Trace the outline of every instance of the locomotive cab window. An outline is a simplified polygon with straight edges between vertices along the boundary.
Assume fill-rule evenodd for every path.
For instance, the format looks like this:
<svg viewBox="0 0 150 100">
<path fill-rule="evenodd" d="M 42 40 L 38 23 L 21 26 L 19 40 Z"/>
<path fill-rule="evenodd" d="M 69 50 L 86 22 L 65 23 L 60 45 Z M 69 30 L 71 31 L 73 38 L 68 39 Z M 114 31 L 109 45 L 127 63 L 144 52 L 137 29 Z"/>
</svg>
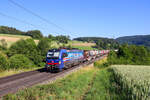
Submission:
<svg viewBox="0 0 150 100">
<path fill-rule="evenodd" d="M 61 53 L 58 52 L 48 52 L 47 54 L 47 58 L 52 59 L 56 59 L 54 58 L 58 59 L 59 58 L 59 54 Z"/>
</svg>

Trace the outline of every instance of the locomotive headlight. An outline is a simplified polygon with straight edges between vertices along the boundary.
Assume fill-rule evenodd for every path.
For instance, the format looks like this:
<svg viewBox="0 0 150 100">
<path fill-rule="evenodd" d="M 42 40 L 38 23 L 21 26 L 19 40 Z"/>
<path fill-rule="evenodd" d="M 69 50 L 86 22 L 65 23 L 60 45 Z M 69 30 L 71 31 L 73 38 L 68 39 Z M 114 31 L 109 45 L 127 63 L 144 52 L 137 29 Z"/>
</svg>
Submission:
<svg viewBox="0 0 150 100">
<path fill-rule="evenodd" d="M 59 64 L 61 64 L 61 61 L 59 61 Z"/>
</svg>

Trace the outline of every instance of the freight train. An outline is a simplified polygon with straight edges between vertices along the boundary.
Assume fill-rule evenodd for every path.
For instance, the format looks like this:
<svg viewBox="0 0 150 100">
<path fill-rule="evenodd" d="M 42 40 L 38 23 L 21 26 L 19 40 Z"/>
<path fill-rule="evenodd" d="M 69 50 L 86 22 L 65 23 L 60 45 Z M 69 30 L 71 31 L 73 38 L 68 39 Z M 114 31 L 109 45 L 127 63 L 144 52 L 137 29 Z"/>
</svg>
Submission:
<svg viewBox="0 0 150 100">
<path fill-rule="evenodd" d="M 52 49 L 47 52 L 46 59 L 46 63 L 45 67 L 47 71 L 61 71 L 62 69 L 66 69 L 71 67 L 82 63 L 96 58 L 109 53 L 109 50 L 85 50 L 71 49 L 61 48 L 59 49 Z"/>
</svg>

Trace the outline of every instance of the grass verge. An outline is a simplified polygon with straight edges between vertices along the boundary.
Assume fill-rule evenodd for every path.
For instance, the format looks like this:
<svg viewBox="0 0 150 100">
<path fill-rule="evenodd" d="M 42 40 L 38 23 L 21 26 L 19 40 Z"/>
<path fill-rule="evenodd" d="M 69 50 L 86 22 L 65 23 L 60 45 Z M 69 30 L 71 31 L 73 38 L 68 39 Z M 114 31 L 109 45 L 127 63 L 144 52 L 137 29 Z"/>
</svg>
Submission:
<svg viewBox="0 0 150 100">
<path fill-rule="evenodd" d="M 92 80 L 95 72 L 98 71 L 93 67 L 86 67 L 66 77 L 67 78 L 60 79 L 55 82 L 51 84 L 36 86 L 20 91 L 15 94 L 8 94 L 7 96 L 3 97 L 3 100 L 77 100 L 81 99 L 87 90 L 89 86 L 89 82 L 90 84 Z"/>
<path fill-rule="evenodd" d="M 122 94 L 119 90 L 118 92 L 119 88 L 115 82 L 113 75 L 110 68 L 105 68 L 100 70 L 99 70 L 96 75 L 96 76 L 93 81 L 93 84 L 91 84 L 91 88 L 89 90 L 85 95 L 83 99 L 84 100 L 126 100 L 128 99 L 124 98 L 125 96 L 123 92 Z"/>
</svg>

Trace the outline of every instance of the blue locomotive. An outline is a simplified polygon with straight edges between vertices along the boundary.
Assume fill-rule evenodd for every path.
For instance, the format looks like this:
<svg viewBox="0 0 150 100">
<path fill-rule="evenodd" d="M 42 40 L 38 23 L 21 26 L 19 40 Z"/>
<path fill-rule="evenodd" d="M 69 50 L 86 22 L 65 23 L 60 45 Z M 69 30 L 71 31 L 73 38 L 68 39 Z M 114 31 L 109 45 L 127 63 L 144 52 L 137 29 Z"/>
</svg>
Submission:
<svg viewBox="0 0 150 100">
<path fill-rule="evenodd" d="M 73 49 L 70 50 L 66 49 L 51 49 L 53 50 L 49 50 L 47 53 L 46 60 L 46 66 L 45 66 L 47 70 L 51 71 L 54 70 L 59 70 L 59 71 L 65 68 L 68 68 L 74 65 L 76 65 L 82 63 L 84 60 L 84 52 L 83 50 Z"/>
</svg>

